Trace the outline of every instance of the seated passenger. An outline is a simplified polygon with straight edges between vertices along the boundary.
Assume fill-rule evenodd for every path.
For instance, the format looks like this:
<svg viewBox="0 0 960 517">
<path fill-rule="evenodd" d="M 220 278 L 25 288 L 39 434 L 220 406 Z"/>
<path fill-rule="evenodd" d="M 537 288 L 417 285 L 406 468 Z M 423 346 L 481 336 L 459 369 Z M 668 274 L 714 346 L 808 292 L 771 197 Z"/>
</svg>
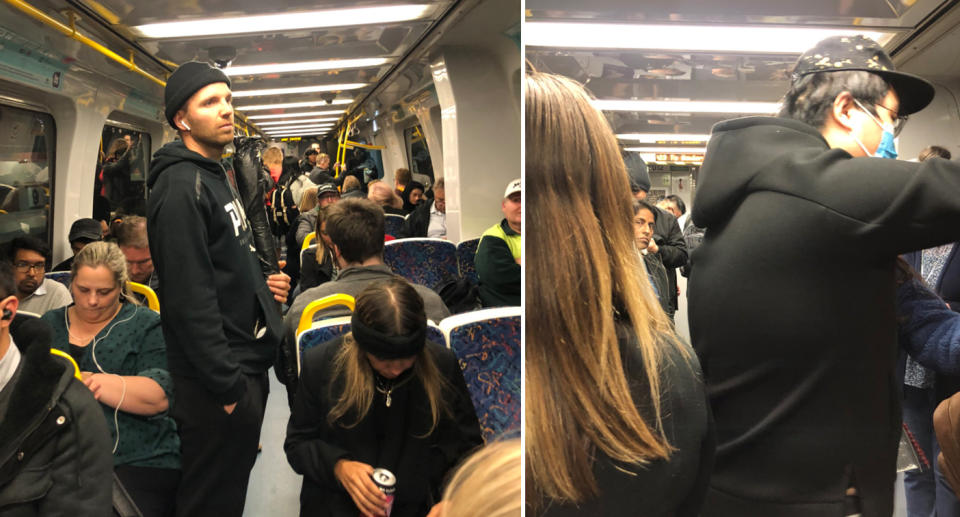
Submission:
<svg viewBox="0 0 960 517">
<path fill-rule="evenodd" d="M 305 255 L 301 268 L 301 274 L 297 294 L 332 280 L 336 277 L 339 271 L 332 250 L 332 244 L 329 237 L 325 232 L 326 225 L 325 221 L 327 211 L 325 207 L 320 209 L 317 215 L 315 232 L 317 236 L 313 241 L 316 246 L 316 251 Z"/>
<path fill-rule="evenodd" d="M 445 187 L 444 180 L 441 176 L 433 187 L 434 197 L 432 201 L 422 203 L 406 217 L 400 237 L 405 238 L 419 237 L 446 238 L 445 213 Z"/>
<path fill-rule="evenodd" d="M 69 242 L 74 255 L 55 266 L 52 271 L 58 272 L 63 271 L 70 271 L 72 267 L 72 263 L 76 255 L 83 247 L 91 242 L 102 241 L 104 233 L 100 222 L 94 219 L 89 218 L 85 218 L 76 220 L 72 225 L 68 237 Z"/>
<path fill-rule="evenodd" d="M 427 517 L 520 517 L 523 503 L 521 491 L 522 481 L 522 467 L 520 438 L 489 443 L 474 453 L 459 466 L 451 476 L 443 495 L 441 502 L 436 504 Z"/>
<path fill-rule="evenodd" d="M 301 213 L 297 220 L 297 226 L 296 241 L 301 245 L 308 234 L 315 231 L 317 224 L 318 211 L 323 208 L 340 200 L 341 196 L 335 185 L 331 183 L 328 183 L 306 189 L 301 204 Z"/>
<path fill-rule="evenodd" d="M 639 250 L 644 260 L 647 275 L 661 306 L 665 313 L 670 314 L 670 300 L 668 294 L 669 285 L 666 271 L 660 258 L 656 242 L 653 238 L 656 218 L 659 211 L 644 201 L 634 200 L 633 202 L 635 239 Z"/>
<path fill-rule="evenodd" d="M 304 291 L 297 297 L 284 319 L 287 340 L 290 347 L 295 344 L 295 332 L 304 309 L 310 302 L 332 294 L 341 293 L 356 296 L 371 283 L 390 279 L 396 276 L 389 267 L 383 263 L 384 235 L 384 216 L 382 210 L 371 201 L 349 199 L 333 204 L 326 209 L 325 232 L 330 240 L 339 273 L 335 280 Z M 438 322 L 451 314 L 437 293 L 424 286 L 413 285 L 424 301 L 428 319 Z M 314 320 L 343 315 L 345 309 L 334 307 L 316 313 Z"/>
<path fill-rule="evenodd" d="M 482 444 L 479 424 L 456 357 L 447 347 L 426 340 L 427 319 L 422 298 L 413 286 L 399 277 L 368 285 L 357 297 L 349 334 L 309 350 L 304 359 L 298 392 L 293 404 L 284 449 L 292 469 L 304 476 L 300 499 L 302 516 L 325 516 L 390 515 L 394 517 L 425 517 L 432 502 L 438 500 L 444 476 L 472 449 Z M 398 482 L 392 509 L 370 476 L 379 467 L 394 473 Z"/>
<path fill-rule="evenodd" d="M 10 260 L 13 264 L 16 289 L 15 294 L 19 301 L 19 310 L 42 316 L 47 311 L 69 305 L 72 301 L 68 289 L 60 282 L 45 277 L 45 267 L 50 258 L 50 249 L 45 242 L 31 236 L 22 236 L 14 239 L 10 245 Z"/>
<path fill-rule="evenodd" d="M 515 179 L 507 185 L 501 207 L 505 218 L 484 232 L 478 245 L 476 255 L 476 270 L 479 282 L 478 289 L 482 307 L 510 306 L 519 306 L 521 302 L 521 225 L 522 221 L 521 208 L 521 179 Z"/>
<path fill-rule="evenodd" d="M 386 214 L 399 215 L 405 215 L 402 209 L 403 201 L 384 181 L 376 181 L 368 184 L 369 193 L 367 197 L 381 207 Z"/>
<path fill-rule="evenodd" d="M 145 217 L 133 215 L 124 217 L 116 232 L 117 243 L 125 257 L 129 277 L 131 281 L 148 286 L 159 295 L 159 278 L 155 273 L 150 252 Z"/>
<path fill-rule="evenodd" d="M 364 198 L 366 197 L 362 191 L 360 186 L 360 182 L 355 176 L 348 176 L 343 179 L 342 185 L 343 184 L 342 197 L 343 199 L 352 198 Z"/>
<path fill-rule="evenodd" d="M 14 339 L 10 328 L 19 306 L 15 296 L 13 267 L 7 262 L 0 262 L 0 371 L 0 448 L 0 515 L 19 516 L 69 515 L 81 517 L 98 517 L 111 515 L 112 486 L 110 449 L 112 445 L 103 415 L 89 390 L 75 377 L 76 367 L 66 359 L 51 353 L 49 327 L 35 318 L 30 318 L 19 325 Z"/>
<path fill-rule="evenodd" d="M 167 517 L 173 515 L 175 499 L 180 477 L 180 444 L 175 423 L 167 413 L 172 392 L 172 380 L 167 370 L 167 358 L 160 318 L 158 314 L 134 302 L 127 290 L 127 273 L 124 255 L 116 244 L 100 242 L 88 245 L 77 255 L 73 265 L 71 289 L 75 304 L 49 312 L 42 318 L 53 328 L 53 347 L 71 355 L 80 367 L 84 382 L 102 406 L 102 414 L 112 435 L 115 473 L 145 517 Z"/>
<path fill-rule="evenodd" d="M 526 516 L 650 514 L 695 517 L 701 509 L 712 467 L 714 442 L 698 360 L 692 349 L 678 338 L 647 282 L 636 273 L 641 267 L 628 214 L 632 213 L 628 179 L 616 138 L 603 114 L 595 108 L 582 86 L 565 77 L 529 72 L 525 81 L 526 152 L 525 175 L 527 212 L 535 222 L 525 234 L 527 248 L 525 370 Z"/>
<path fill-rule="evenodd" d="M 425 187 L 420 182 L 410 181 L 406 186 L 402 194 L 400 194 L 403 201 L 403 206 L 402 208 L 404 215 L 407 215 L 416 209 L 423 200 L 424 198 Z"/>
</svg>

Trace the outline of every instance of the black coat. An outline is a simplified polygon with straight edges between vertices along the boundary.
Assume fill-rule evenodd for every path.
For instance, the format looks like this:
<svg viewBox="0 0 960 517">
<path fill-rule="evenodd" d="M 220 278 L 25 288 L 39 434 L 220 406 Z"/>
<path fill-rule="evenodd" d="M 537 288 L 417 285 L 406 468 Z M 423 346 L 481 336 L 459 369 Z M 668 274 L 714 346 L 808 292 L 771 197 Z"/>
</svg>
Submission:
<svg viewBox="0 0 960 517">
<path fill-rule="evenodd" d="M 853 158 L 843 149 L 831 149 L 816 128 L 794 120 L 752 116 L 715 125 L 700 176 L 692 214 L 695 225 L 706 228 L 704 240 L 693 255 L 689 292 L 691 338 L 702 363 L 717 429 L 717 460 L 703 515 L 844 516 L 844 493 L 850 485 L 858 488 L 863 516 L 892 515 L 896 456 L 901 427 L 900 390 L 894 372 L 897 358 L 894 263 L 898 254 L 960 239 L 960 164 L 937 159 L 919 163 L 873 158 Z"/>
<path fill-rule="evenodd" d="M 668 297 L 670 310 L 666 312 L 672 318 L 674 313 L 678 310 L 677 279 L 676 272 L 677 268 L 684 266 L 688 263 L 688 254 L 685 240 L 676 218 L 672 214 L 657 207 L 658 213 L 655 219 L 653 238 L 659 248 L 658 254 L 665 269 L 668 283 L 666 294 Z"/>
<path fill-rule="evenodd" d="M 576 506 L 546 503 L 540 517 L 617 517 L 627 515 L 650 517 L 696 517 L 703 503 L 711 471 L 715 446 L 715 439 L 704 389 L 696 358 L 688 347 L 691 357 L 689 362 L 674 350 L 664 358 L 661 376 L 661 412 L 664 431 L 669 443 L 676 449 L 668 461 L 655 461 L 642 468 L 618 464 L 597 450 L 593 470 L 600 491 L 599 496 Z M 617 331 L 622 360 L 634 402 L 649 399 L 649 389 L 645 380 L 643 359 L 632 333 L 623 325 L 617 325 Z M 641 413 L 649 422 L 652 418 L 648 404 L 637 403 Z"/>
<path fill-rule="evenodd" d="M 444 398 L 453 416 L 443 415 L 435 430 L 425 437 L 421 437 L 430 427 L 430 412 L 424 388 L 417 379 L 411 379 L 393 391 L 391 408 L 386 408 L 384 395 L 376 392 L 370 411 L 360 423 L 351 428 L 328 424 L 326 417 L 343 387 L 343 379 L 332 379 L 332 362 L 343 340 L 337 339 L 308 351 L 305 357 L 296 397 L 294 401 L 284 446 L 288 460 L 295 471 L 304 476 L 301 494 L 301 516 L 358 516 L 358 509 L 334 476 L 334 466 L 339 459 L 359 461 L 377 468 L 386 468 L 395 474 L 397 481 L 392 517 L 423 517 L 438 499 L 445 474 L 474 448 L 482 444 L 479 424 L 456 358 L 450 349 L 428 342 L 427 347 L 436 359 L 437 367 L 449 386 Z M 353 416 L 347 415 L 346 422 L 353 422 Z"/>
<path fill-rule="evenodd" d="M 37 319 L 23 320 L 19 316 L 14 321 L 19 325 L 14 338 L 21 353 L 21 362 L 14 376 L 0 394 L 8 408 L 0 417 L 0 517 L 22 517 L 64 515 L 83 517 L 103 517 L 111 514 L 113 461 L 111 454 L 112 442 L 102 410 L 87 387 L 74 377 L 77 369 L 65 359 L 50 353 L 51 336 L 49 326 Z"/>
<path fill-rule="evenodd" d="M 420 203 L 414 211 L 407 215 L 402 227 L 399 238 L 405 238 L 426 237 L 428 231 L 430 220 L 430 212 L 434 202 L 430 201 Z"/>
</svg>

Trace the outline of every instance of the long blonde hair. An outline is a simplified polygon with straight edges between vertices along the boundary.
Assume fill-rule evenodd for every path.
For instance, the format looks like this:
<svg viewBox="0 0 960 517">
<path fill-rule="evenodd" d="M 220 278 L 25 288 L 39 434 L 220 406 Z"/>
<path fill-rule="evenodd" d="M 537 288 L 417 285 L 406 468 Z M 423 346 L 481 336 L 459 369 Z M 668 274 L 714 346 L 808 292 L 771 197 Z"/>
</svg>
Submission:
<svg viewBox="0 0 960 517">
<path fill-rule="evenodd" d="M 382 181 L 368 184 L 368 198 L 381 206 L 389 206 L 397 209 L 402 208 L 402 200 L 391 187 Z"/>
<path fill-rule="evenodd" d="M 303 190 L 299 204 L 299 209 L 301 213 L 305 213 L 317 207 L 319 203 L 317 192 L 318 192 L 318 187 L 307 187 Z"/>
<path fill-rule="evenodd" d="M 139 306 L 139 301 L 131 293 L 128 286 L 129 276 L 126 267 L 126 258 L 116 243 L 102 241 L 97 241 L 86 244 L 74 258 L 71 269 L 71 277 L 76 279 L 79 268 L 85 266 L 93 268 L 104 266 L 112 273 L 118 287 L 120 287 L 121 299 Z"/>
<path fill-rule="evenodd" d="M 365 324 L 387 335 L 408 335 L 427 325 L 423 300 L 417 291 L 403 278 L 396 276 L 389 280 L 373 284 L 362 291 L 355 300 L 355 314 Z M 371 407 L 375 391 L 374 370 L 350 332 L 344 339 L 341 347 L 334 359 L 333 380 L 330 384 L 330 396 L 337 400 L 327 415 L 327 420 L 330 425 L 338 424 L 345 428 L 355 427 L 365 418 Z M 422 436 L 427 436 L 435 430 L 442 414 L 449 414 L 449 409 L 444 399 L 444 391 L 448 389 L 447 382 L 441 375 L 431 351 L 425 346 L 416 356 L 412 373 L 421 382 L 426 393 L 431 413 L 431 426 Z M 334 392 L 340 378 L 344 379 L 342 393 Z M 353 421 L 347 421 L 347 415 L 354 415 Z"/>
<path fill-rule="evenodd" d="M 563 77 L 533 72 L 526 76 L 526 135 L 525 208 L 528 220 L 537 221 L 525 234 L 526 244 L 526 294 L 525 384 L 527 499 L 535 510 L 543 497 L 562 503 L 578 503 L 599 494 L 592 470 L 594 450 L 598 449 L 614 460 L 638 466 L 669 457 L 672 449 L 663 432 L 660 403 L 661 385 L 659 373 L 666 347 L 675 345 L 672 328 L 648 282 L 634 242 L 630 185 L 615 137 L 603 115 L 591 105 L 590 96 L 577 83 Z M 631 327 L 643 359 L 642 400 L 632 400 L 615 329 L 618 319 Z M 650 417 L 644 418 L 637 409 L 638 404 L 651 407 Z"/>
<path fill-rule="evenodd" d="M 519 517 L 523 503 L 521 495 L 521 446 L 519 438 L 488 444 L 473 454 L 461 465 L 457 468 L 443 494 L 444 503 L 442 517 Z"/>
</svg>

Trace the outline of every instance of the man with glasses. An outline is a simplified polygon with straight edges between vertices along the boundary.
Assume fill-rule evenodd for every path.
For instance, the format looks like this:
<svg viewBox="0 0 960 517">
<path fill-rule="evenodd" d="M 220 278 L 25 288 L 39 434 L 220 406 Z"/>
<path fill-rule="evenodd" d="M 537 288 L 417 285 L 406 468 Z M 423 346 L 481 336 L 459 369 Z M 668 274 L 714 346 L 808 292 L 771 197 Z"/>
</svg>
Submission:
<svg viewBox="0 0 960 517">
<path fill-rule="evenodd" d="M 400 238 L 428 237 L 433 238 L 446 238 L 445 213 L 445 189 L 444 178 L 440 177 L 433 186 L 433 201 L 421 203 L 414 211 L 407 215 L 400 232 Z"/>
<path fill-rule="evenodd" d="M 688 292 L 691 341 L 699 356 L 716 425 L 718 448 L 703 516 L 790 516 L 891 515 L 901 423 L 900 388 L 896 383 L 897 346 L 894 266 L 897 254 L 960 240 L 960 164 L 939 159 L 918 163 L 896 160 L 895 138 L 906 118 L 932 102 L 935 87 L 919 77 L 896 71 L 889 57 L 876 42 L 861 36 L 827 38 L 799 57 L 779 117 L 752 117 L 723 121 L 714 127 L 700 174 L 692 215 L 695 226 L 707 228 L 702 243 L 694 253 Z"/>
<path fill-rule="evenodd" d="M 28 236 L 14 238 L 10 245 L 10 259 L 14 267 L 14 280 L 16 288 L 15 294 L 19 301 L 20 311 L 41 315 L 50 310 L 70 305 L 73 301 L 69 291 L 62 283 L 45 277 L 46 265 L 50 258 L 50 248 L 46 243 L 34 237 Z"/>
</svg>

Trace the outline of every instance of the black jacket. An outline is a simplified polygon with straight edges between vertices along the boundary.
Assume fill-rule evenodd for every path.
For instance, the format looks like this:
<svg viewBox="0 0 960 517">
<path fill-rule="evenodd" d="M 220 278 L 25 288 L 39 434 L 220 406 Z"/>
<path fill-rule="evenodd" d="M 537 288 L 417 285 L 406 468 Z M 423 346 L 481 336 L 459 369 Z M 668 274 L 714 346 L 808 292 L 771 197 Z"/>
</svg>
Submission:
<svg viewBox="0 0 960 517">
<path fill-rule="evenodd" d="M 687 265 L 688 257 L 686 243 L 676 218 L 672 214 L 657 207 L 658 213 L 655 219 L 653 238 L 659 248 L 658 254 L 666 271 L 668 286 L 666 295 L 670 305 L 670 310 L 666 312 L 672 318 L 674 313 L 678 310 L 678 302 L 676 268 Z"/>
<path fill-rule="evenodd" d="M 45 323 L 33 318 L 20 325 L 15 337 L 16 345 L 21 352 L 21 362 L 14 376 L 0 394 L 0 398 L 6 398 L 7 410 L 0 415 L 0 517 L 53 516 L 103 517 L 111 515 L 113 478 L 112 443 L 102 410 L 87 387 L 74 377 L 77 369 L 65 359 L 50 353 L 50 331 Z"/>
<path fill-rule="evenodd" d="M 540 517 L 616 517 L 627 515 L 650 517 L 696 517 L 701 508 L 709 481 L 715 448 L 715 439 L 703 385 L 696 358 L 687 345 L 682 344 L 690 354 L 689 362 L 674 349 L 663 359 L 661 412 L 665 435 L 675 450 L 668 461 L 656 461 L 642 467 L 619 464 L 597 450 L 593 471 L 600 493 L 597 497 L 577 505 L 546 503 Z M 633 399 L 637 401 L 649 399 L 649 388 L 643 376 L 644 368 L 643 359 L 632 333 L 625 325 L 617 324 L 617 330 L 622 361 Z M 649 420 L 653 418 L 648 404 L 638 403 L 641 415 Z"/>
<path fill-rule="evenodd" d="M 151 253 L 164 295 L 160 301 L 164 336 L 168 350 L 169 370 L 172 376 L 196 379 L 204 385 L 218 401 L 226 405 L 240 399 L 246 387 L 240 372 L 255 374 L 265 372 L 273 362 L 281 331 L 279 313 L 269 305 L 276 303 L 266 284 L 255 253 L 252 235 L 243 210 L 221 164 L 187 149 L 182 142 L 171 142 L 155 152 L 148 181 L 151 190 L 148 201 L 148 231 Z"/>
<path fill-rule="evenodd" d="M 445 474 L 474 448 L 482 444 L 479 424 L 457 360 L 452 351 L 428 341 L 427 346 L 435 358 L 439 371 L 448 385 L 443 398 L 452 414 L 442 416 L 434 431 L 423 438 L 431 423 L 429 406 L 423 386 L 417 379 L 411 379 L 393 390 L 391 408 L 386 408 L 384 395 L 376 392 L 368 415 L 358 424 L 349 429 L 327 423 L 327 415 L 343 389 L 343 379 L 332 379 L 332 362 L 343 340 L 336 339 L 306 352 L 297 395 L 294 401 L 284 446 L 288 460 L 295 471 L 304 476 L 301 494 L 301 516 L 358 516 L 358 509 L 334 476 L 334 466 L 339 459 L 348 459 L 391 470 L 397 478 L 396 495 L 391 517 L 423 517 L 429 511 L 431 502 L 437 503 Z M 396 381 L 412 374 L 412 369 Z"/>
<path fill-rule="evenodd" d="M 430 210 L 432 209 L 434 201 L 421 202 L 414 211 L 407 215 L 398 238 L 405 238 L 426 237 L 428 231 L 430 220 Z"/>
<path fill-rule="evenodd" d="M 843 149 L 831 149 L 817 129 L 795 120 L 752 116 L 715 125 L 700 175 L 692 216 L 696 225 L 706 228 L 705 239 L 694 254 L 689 287 L 691 337 L 701 361 L 717 427 L 717 461 L 703 515 L 844 516 L 844 493 L 850 485 L 858 488 L 863 516 L 891 516 L 901 415 L 894 369 L 897 358 L 894 265 L 897 254 L 960 239 L 960 164 L 937 159 L 919 163 L 873 158 L 853 158 Z"/>
</svg>

